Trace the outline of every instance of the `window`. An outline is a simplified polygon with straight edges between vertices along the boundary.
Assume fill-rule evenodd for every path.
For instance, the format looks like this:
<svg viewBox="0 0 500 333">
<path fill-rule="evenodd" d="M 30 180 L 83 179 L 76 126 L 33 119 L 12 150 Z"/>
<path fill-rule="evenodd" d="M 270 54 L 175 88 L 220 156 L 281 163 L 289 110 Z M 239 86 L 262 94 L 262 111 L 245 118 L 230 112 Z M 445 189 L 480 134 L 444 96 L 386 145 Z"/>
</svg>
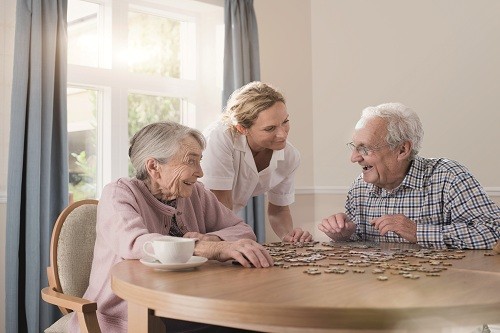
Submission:
<svg viewBox="0 0 500 333">
<path fill-rule="evenodd" d="M 96 188 L 97 136 L 97 114 L 101 113 L 99 100 L 102 100 L 102 95 L 99 91 L 91 89 L 77 88 L 68 87 L 67 91 L 68 101 L 68 117 L 68 140 L 69 162 L 69 191 L 71 196 L 74 201 L 81 200 L 87 198 L 95 198 L 97 193 Z"/>
<path fill-rule="evenodd" d="M 70 191 L 74 201 L 89 198 L 99 198 L 103 185 L 119 177 L 133 175 L 127 156 L 129 140 L 134 133 L 148 123 L 164 120 L 173 120 L 202 130 L 216 119 L 221 110 L 223 35 L 223 0 L 202 1 L 188 0 L 138 0 L 122 1 L 100 0 L 68 0 L 68 147 Z"/>
</svg>

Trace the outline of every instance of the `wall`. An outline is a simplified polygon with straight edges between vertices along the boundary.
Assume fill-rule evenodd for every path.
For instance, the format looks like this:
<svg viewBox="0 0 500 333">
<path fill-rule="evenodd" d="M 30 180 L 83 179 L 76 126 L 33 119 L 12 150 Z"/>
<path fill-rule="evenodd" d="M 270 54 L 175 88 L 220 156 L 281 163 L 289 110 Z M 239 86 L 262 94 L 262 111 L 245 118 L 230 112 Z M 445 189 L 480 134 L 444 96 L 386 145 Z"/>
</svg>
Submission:
<svg viewBox="0 0 500 333">
<path fill-rule="evenodd" d="M 291 129 L 288 138 L 301 154 L 301 166 L 296 176 L 296 184 L 300 187 L 312 186 L 314 182 L 314 165 L 315 161 L 313 147 L 313 116 L 312 65 L 311 42 L 311 9 L 309 1 L 297 0 L 275 0 L 271 1 L 255 0 L 254 6 L 258 20 L 261 73 L 261 80 L 271 84 L 280 90 L 285 96 L 290 117 Z M 295 218 L 296 224 L 303 225 L 309 229 L 308 224 L 314 224 L 314 196 L 303 202 L 297 201 L 292 207 L 292 213 Z M 279 240 L 266 222 L 266 241 L 272 241 Z"/>
<path fill-rule="evenodd" d="M 313 83 L 314 101 L 315 185 L 321 185 L 320 177 L 326 176 L 328 185 L 349 185 L 349 181 L 359 172 L 359 168 L 350 166 L 346 161 L 348 156 L 343 143 L 350 141 L 351 130 L 363 107 L 389 101 L 399 101 L 411 107 L 420 115 L 426 132 L 421 156 L 444 156 L 461 161 L 470 168 L 484 186 L 500 188 L 500 177 L 493 177 L 500 166 L 500 157 L 493 153 L 489 143 L 500 142 L 498 99 L 500 88 L 500 44 L 493 42 L 498 39 L 500 2 L 493 0 L 477 1 L 433 0 L 413 1 L 389 0 L 367 1 L 358 0 L 348 1 L 313 0 L 311 4 L 312 10 Z M 483 163 L 487 155 L 489 162 Z"/>
<path fill-rule="evenodd" d="M 498 99 L 500 87 L 500 45 L 497 41 L 500 22 L 496 17 L 500 10 L 500 2 L 493 0 L 478 1 L 466 0 L 379 0 L 375 1 L 357 0 L 254 0 L 259 29 L 262 79 L 280 87 L 288 98 L 288 106 L 292 123 L 290 141 L 301 150 L 303 159 L 297 178 L 297 201 L 292 207 L 295 223 L 316 233 L 316 226 L 324 216 L 342 210 L 346 189 L 361 169 L 349 161 L 350 153 L 344 145 L 350 141 L 353 127 L 364 107 L 392 101 L 401 102 L 414 109 L 420 116 L 424 126 L 425 134 L 421 155 L 429 157 L 447 157 L 462 162 L 474 173 L 496 203 L 500 203 L 500 178 L 496 172 L 500 167 L 500 157 L 497 145 L 500 141 Z M 269 241 L 276 240 L 270 231 Z"/>
<path fill-rule="evenodd" d="M 0 333 L 3 333 L 5 329 L 5 245 L 6 197 L 7 171 L 8 142 L 9 134 L 10 106 L 12 83 L 12 71 L 13 57 L 15 10 L 15 0 L 0 0 L 0 156 L 3 156 L 0 160 L 0 260 Z"/>
</svg>

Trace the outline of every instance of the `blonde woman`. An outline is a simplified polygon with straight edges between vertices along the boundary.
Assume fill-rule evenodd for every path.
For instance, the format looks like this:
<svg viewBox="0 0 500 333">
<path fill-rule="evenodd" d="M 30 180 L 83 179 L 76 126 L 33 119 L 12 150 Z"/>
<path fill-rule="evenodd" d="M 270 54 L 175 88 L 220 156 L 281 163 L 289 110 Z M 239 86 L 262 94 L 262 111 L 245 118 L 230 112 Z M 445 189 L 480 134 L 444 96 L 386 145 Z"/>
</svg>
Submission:
<svg viewBox="0 0 500 333">
<path fill-rule="evenodd" d="M 294 200 L 294 175 L 300 164 L 300 153 L 287 139 L 290 128 L 289 116 L 283 95 L 271 86 L 262 82 L 251 82 L 231 94 L 221 120 L 215 123 L 204 132 L 207 140 L 207 147 L 204 153 L 202 163 L 204 174 L 200 181 L 215 194 L 221 203 L 236 212 L 244 208 L 251 197 L 267 193 L 269 222 L 273 230 L 282 241 L 301 242 L 312 240 L 312 234 L 299 228 L 294 228 L 289 206 Z"/>
</svg>

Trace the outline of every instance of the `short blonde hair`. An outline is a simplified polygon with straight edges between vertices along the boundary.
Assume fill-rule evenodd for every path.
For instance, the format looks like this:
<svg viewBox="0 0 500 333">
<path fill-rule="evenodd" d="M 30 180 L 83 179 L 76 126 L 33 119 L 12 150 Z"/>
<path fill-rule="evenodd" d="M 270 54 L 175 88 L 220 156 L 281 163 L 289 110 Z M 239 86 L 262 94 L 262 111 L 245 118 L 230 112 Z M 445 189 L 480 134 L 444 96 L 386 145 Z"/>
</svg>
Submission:
<svg viewBox="0 0 500 333">
<path fill-rule="evenodd" d="M 147 125 L 137 132 L 130 141 L 129 156 L 132 164 L 136 171 L 136 178 L 142 180 L 147 179 L 148 175 L 146 168 L 146 163 L 148 159 L 153 158 L 157 160 L 162 164 L 167 163 L 179 150 L 183 140 L 190 136 L 194 138 L 204 150 L 206 145 L 205 139 L 201 132 L 197 130 L 172 121 L 165 122 L 158 122 Z"/>
<path fill-rule="evenodd" d="M 259 114 L 261 112 L 268 109 L 278 102 L 286 104 L 284 96 L 277 90 L 270 85 L 259 81 L 254 81 L 234 91 L 229 98 L 221 120 L 236 133 L 236 125 L 239 124 L 245 128 L 249 128 L 253 125 Z"/>
</svg>

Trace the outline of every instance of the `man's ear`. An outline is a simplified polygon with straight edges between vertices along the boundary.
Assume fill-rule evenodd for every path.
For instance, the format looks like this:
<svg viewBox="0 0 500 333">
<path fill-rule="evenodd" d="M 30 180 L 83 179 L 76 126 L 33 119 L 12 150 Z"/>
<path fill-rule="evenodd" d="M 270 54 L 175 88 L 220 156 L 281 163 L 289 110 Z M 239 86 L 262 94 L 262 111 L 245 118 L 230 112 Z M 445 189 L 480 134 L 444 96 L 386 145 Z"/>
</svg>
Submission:
<svg viewBox="0 0 500 333">
<path fill-rule="evenodd" d="M 240 124 L 237 124 L 236 127 L 237 131 L 241 134 L 243 135 L 247 135 L 247 129 Z"/>
<path fill-rule="evenodd" d="M 405 160 L 409 159 L 410 156 L 412 151 L 413 145 L 411 141 L 407 141 L 405 142 L 397 148 L 398 149 L 398 160 Z"/>
</svg>

